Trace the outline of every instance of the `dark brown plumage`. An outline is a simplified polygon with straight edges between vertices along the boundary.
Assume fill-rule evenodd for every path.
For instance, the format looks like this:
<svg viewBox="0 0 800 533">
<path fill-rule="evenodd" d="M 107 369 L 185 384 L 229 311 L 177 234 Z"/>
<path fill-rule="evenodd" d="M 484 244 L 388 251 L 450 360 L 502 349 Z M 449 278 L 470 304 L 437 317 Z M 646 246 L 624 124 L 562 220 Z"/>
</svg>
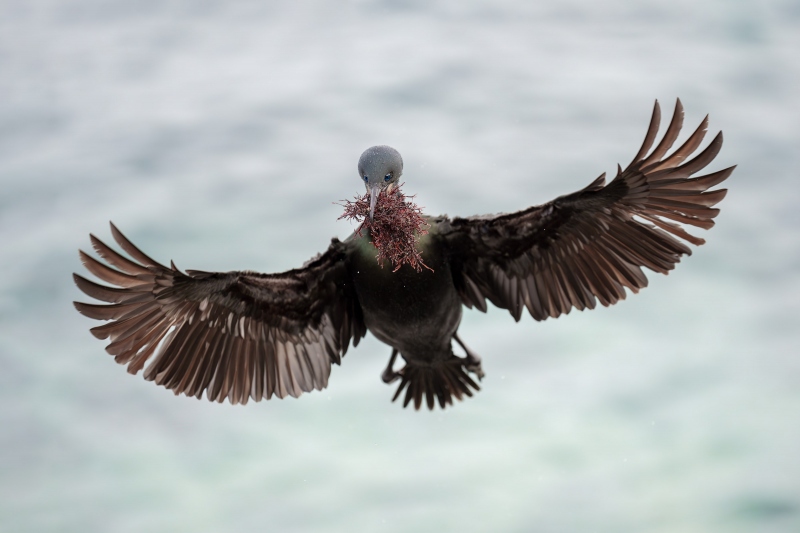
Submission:
<svg viewBox="0 0 800 533">
<path fill-rule="evenodd" d="M 668 157 L 664 157 L 679 135 L 683 121 L 683 108 L 678 100 L 672 120 L 662 140 L 648 156 L 660 124 L 660 107 L 656 104 L 645 141 L 629 166 L 604 187 L 605 173 L 580 191 L 516 213 L 487 217 L 458 218 L 440 221 L 441 232 L 453 253 L 456 285 L 465 305 L 486 311 L 485 297 L 495 305 L 509 310 L 518 321 L 525 306 L 537 321 L 567 313 L 574 307 L 594 309 L 597 298 L 605 307 L 625 298 L 624 286 L 635 293 L 648 284 L 641 266 L 666 275 L 677 264 L 682 254 L 691 255 L 691 250 L 681 239 L 697 246 L 704 244 L 704 240 L 691 235 L 675 222 L 710 229 L 719 210 L 712 207 L 725 197 L 727 189 L 705 192 L 729 177 L 735 166 L 696 178 L 688 178 L 709 164 L 721 149 L 723 137 L 721 131 L 702 152 L 690 161 L 685 161 L 701 144 L 708 125 L 708 116 L 687 140 Z"/>
<path fill-rule="evenodd" d="M 80 256 L 85 267 L 97 277 L 120 288 L 101 286 L 75 274 L 75 283 L 85 294 L 112 305 L 98 305 L 75 302 L 77 310 L 90 318 L 113 321 L 90 330 L 97 338 L 112 340 L 106 349 L 121 364 L 127 364 L 129 373 L 138 373 L 161 344 L 162 348 L 146 370 L 144 377 L 177 392 L 199 397 L 207 390 L 207 398 L 221 402 L 227 397 L 233 404 L 272 397 L 298 396 L 303 392 L 326 388 L 331 362 L 339 363 L 351 340 L 356 344 L 366 333 L 358 304 L 354 297 L 352 283 L 348 283 L 339 243 L 335 241 L 327 252 L 299 269 L 269 275 L 250 272 L 211 273 L 198 271 L 180 272 L 174 264 L 169 267 L 159 264 L 138 249 L 111 223 L 113 238 L 136 262 L 121 256 L 92 235 L 91 241 L 98 254 L 119 270 L 109 268 L 81 251 Z"/>
<path fill-rule="evenodd" d="M 113 238 L 132 259 L 127 259 L 91 235 L 92 245 L 110 267 L 80 252 L 82 262 L 90 272 L 113 287 L 96 284 L 76 274 L 75 282 L 84 293 L 107 304 L 75 303 L 77 309 L 90 318 L 111 321 L 91 330 L 96 337 L 111 340 L 106 350 L 135 374 L 152 358 L 144 377 L 179 393 L 234 403 L 298 394 L 326 387 L 332 363 L 339 364 L 351 341 L 355 346 L 368 330 L 393 348 L 392 357 L 383 377 L 386 382 L 401 380 L 395 398 L 405 390 L 404 404 L 446 406 L 480 388 L 470 375 L 483 376 L 480 360 L 457 336 L 462 304 L 485 311 L 487 299 L 519 320 L 525 307 L 536 321 L 615 302 L 648 285 L 642 267 L 666 274 L 691 250 L 686 244 L 702 245 L 704 241 L 684 231 L 685 224 L 709 230 L 719 210 L 712 207 L 724 198 L 726 190 L 707 191 L 727 179 L 734 167 L 691 179 L 714 159 L 723 144 L 721 132 L 696 158 L 688 159 L 700 146 L 707 127 L 707 117 L 679 148 L 667 155 L 682 128 L 683 112 L 680 100 L 662 140 L 652 150 L 661 118 L 657 102 L 645 140 L 630 165 L 605 186 L 604 174 L 580 191 L 512 214 L 463 218 L 427 218 L 431 229 L 416 244 L 430 270 L 417 271 L 407 265 L 394 272 L 377 264 L 369 233 L 340 242 L 335 238 L 327 251 L 300 268 L 279 274 L 184 272 L 154 262 L 111 225 Z M 369 189 L 380 185 L 367 174 L 397 181 L 402 171 L 402 159 L 389 147 L 373 147 L 363 156 L 358 169 Z M 466 358 L 454 355 L 452 339 L 466 351 Z M 398 353 L 407 364 L 396 372 L 392 367 Z"/>
</svg>

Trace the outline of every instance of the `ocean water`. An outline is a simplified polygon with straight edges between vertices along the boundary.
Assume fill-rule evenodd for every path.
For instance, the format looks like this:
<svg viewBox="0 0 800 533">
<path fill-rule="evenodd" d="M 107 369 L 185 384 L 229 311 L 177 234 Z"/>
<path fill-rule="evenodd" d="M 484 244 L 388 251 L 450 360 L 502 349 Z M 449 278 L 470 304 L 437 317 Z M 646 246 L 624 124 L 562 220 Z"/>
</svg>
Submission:
<svg viewBox="0 0 800 533">
<path fill-rule="evenodd" d="M 800 5 L 795 1 L 522 2 L 512 1 L 107 2 L 94 0 L 2 1 L 0 11 L 0 530 L 10 532 L 431 531 L 800 532 L 800 210 Z M 154 258 L 193 269 L 279 271 L 295 267 L 353 229 L 334 202 L 361 193 L 355 161 L 370 144 L 391 144 L 404 155 L 406 188 L 428 212 L 466 215 L 517 210 L 576 190 L 631 159 L 643 139 L 654 98 L 661 101 L 667 116 L 677 96 L 685 103 L 688 131 L 709 112 L 712 133 L 724 129 L 726 142 L 711 171 L 738 163 L 709 241 L 667 277 L 652 275 L 650 287 L 616 306 L 537 323 L 527 316 L 518 324 L 504 311 L 466 312 L 460 331 L 466 343 L 483 356 L 486 375 L 481 393 L 447 411 L 417 412 L 389 403 L 393 390 L 378 379 L 391 350 L 369 336 L 334 369 L 328 389 L 299 398 L 233 407 L 180 397 L 124 372 L 87 331 L 95 323 L 75 313 L 71 301 L 84 298 L 69 277 L 81 268 L 76 250 L 89 250 L 88 233 L 110 240 L 109 219 Z"/>
</svg>

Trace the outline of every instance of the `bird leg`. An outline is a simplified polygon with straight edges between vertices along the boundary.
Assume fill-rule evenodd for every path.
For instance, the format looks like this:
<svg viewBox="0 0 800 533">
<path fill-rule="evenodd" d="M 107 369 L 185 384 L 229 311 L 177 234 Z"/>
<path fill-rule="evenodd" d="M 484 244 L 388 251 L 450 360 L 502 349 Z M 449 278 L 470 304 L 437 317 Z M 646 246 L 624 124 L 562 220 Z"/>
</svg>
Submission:
<svg viewBox="0 0 800 533">
<path fill-rule="evenodd" d="M 454 333 L 453 337 L 465 352 L 466 354 L 464 366 L 467 370 L 475 374 L 480 381 L 484 377 L 485 373 L 482 369 L 481 362 L 481 358 L 467 347 L 459 337 L 457 333 Z"/>
<path fill-rule="evenodd" d="M 392 369 L 398 354 L 398 349 L 393 349 L 391 355 L 390 360 L 386 368 L 381 375 L 381 378 L 384 383 L 389 384 L 393 382 L 399 378 L 400 374 Z"/>
</svg>

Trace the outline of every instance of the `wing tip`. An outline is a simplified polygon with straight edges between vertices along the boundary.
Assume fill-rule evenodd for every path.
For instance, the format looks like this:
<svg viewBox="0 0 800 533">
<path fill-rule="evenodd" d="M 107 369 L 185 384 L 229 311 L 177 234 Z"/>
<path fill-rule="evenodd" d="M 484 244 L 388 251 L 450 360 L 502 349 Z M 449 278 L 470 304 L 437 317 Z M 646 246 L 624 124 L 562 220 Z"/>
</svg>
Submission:
<svg viewBox="0 0 800 533">
<path fill-rule="evenodd" d="M 85 311 L 85 307 L 87 304 L 83 302 L 73 301 L 72 303 L 75 308 L 81 315 L 86 316 L 90 318 L 93 318 L 88 316 Z"/>
</svg>

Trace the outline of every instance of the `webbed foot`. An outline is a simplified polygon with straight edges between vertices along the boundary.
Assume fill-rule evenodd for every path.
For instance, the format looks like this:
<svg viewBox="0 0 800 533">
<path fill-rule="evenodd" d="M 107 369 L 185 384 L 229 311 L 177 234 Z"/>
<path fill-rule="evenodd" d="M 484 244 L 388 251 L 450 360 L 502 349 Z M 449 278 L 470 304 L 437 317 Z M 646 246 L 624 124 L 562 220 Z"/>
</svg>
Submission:
<svg viewBox="0 0 800 533">
<path fill-rule="evenodd" d="M 393 366 L 395 361 L 398 354 L 398 349 L 393 349 L 388 365 L 382 373 L 381 378 L 384 383 L 389 384 L 395 381 L 401 377 L 399 373 L 393 370 Z"/>
<path fill-rule="evenodd" d="M 464 359 L 464 366 L 466 370 L 476 375 L 479 381 L 485 376 L 481 363 L 481 358 L 469 349 L 458 336 L 456 332 L 453 337 L 465 352 L 466 356 Z"/>
</svg>

